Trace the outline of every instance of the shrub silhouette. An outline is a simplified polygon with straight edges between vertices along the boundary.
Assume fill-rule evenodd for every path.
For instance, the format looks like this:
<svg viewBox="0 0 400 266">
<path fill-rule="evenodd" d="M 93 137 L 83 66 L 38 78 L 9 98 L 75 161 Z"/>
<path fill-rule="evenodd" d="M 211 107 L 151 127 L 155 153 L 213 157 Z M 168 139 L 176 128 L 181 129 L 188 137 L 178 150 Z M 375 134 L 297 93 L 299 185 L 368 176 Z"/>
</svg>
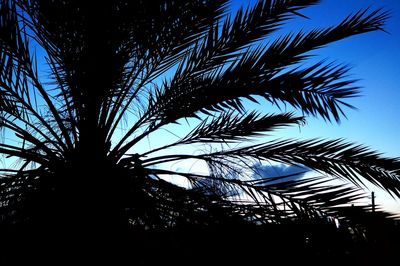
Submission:
<svg viewBox="0 0 400 266">
<path fill-rule="evenodd" d="M 306 32 L 291 33 L 272 39 L 278 28 L 290 19 L 301 16 L 301 10 L 319 2 L 315 0 L 293 0 L 259 1 L 252 7 L 229 14 L 227 1 L 104 1 L 0 0 L 0 125 L 5 137 L 0 145 L 0 153 L 7 157 L 8 167 L 1 170 L 0 216 L 5 251 L 31 255 L 26 258 L 6 256 L 9 260 L 44 258 L 74 259 L 83 254 L 89 260 L 108 257 L 113 260 L 133 255 L 135 261 L 142 264 L 168 261 L 178 263 L 196 256 L 197 262 L 206 263 L 214 255 L 219 254 L 215 262 L 256 262 L 266 258 L 255 256 L 225 257 L 233 248 L 232 242 L 254 244 L 240 246 L 243 254 L 254 251 L 285 256 L 289 249 L 294 258 L 312 256 L 316 259 L 346 254 L 372 242 L 357 242 L 374 235 L 371 225 L 393 224 L 389 214 L 378 210 L 372 214 L 370 207 L 351 203 L 365 196 L 359 187 L 367 180 L 396 197 L 400 196 L 399 159 L 386 158 L 368 148 L 341 140 L 266 140 L 262 135 L 280 127 L 303 124 L 310 115 L 329 121 L 340 121 L 346 107 L 351 107 L 347 100 L 359 93 L 355 81 L 347 79 L 348 67 L 339 64 L 320 62 L 297 67 L 310 58 L 309 52 L 351 36 L 382 29 L 387 16 L 387 12 L 362 10 L 346 18 L 338 25 Z M 267 161 L 295 165 L 322 173 L 312 178 L 292 179 L 288 176 L 252 178 L 255 163 Z M 176 129 L 186 120 L 190 126 L 187 134 L 152 149 L 139 148 L 141 142 L 174 124 Z M 301 113 L 261 113 L 251 110 L 247 102 L 276 105 L 288 104 Z M 187 169 L 172 171 L 168 164 L 186 160 L 201 161 L 209 166 L 208 174 L 199 174 Z M 179 152 L 177 147 L 199 145 L 206 147 L 201 153 Z M 188 182 L 187 188 L 168 181 L 170 176 L 179 176 Z M 347 185 L 329 185 L 332 179 L 346 180 Z M 257 238 L 266 239 L 262 245 L 254 245 Z M 19 164 L 9 163 L 15 158 Z M 91 254 L 88 245 L 96 251 Z"/>
</svg>

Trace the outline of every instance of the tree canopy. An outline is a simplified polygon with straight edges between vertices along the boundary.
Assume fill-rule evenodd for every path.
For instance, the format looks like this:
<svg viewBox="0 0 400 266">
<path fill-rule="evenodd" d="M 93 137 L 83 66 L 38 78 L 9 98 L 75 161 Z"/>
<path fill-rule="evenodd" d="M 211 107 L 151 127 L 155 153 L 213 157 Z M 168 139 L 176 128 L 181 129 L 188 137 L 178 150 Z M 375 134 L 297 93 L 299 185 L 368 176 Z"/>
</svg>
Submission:
<svg viewBox="0 0 400 266">
<path fill-rule="evenodd" d="M 349 78 L 349 66 L 333 62 L 313 62 L 311 52 L 337 41 L 356 35 L 383 29 L 388 13 L 381 10 L 361 10 L 345 18 L 338 25 L 306 31 L 292 32 L 277 37 L 278 30 L 288 21 L 302 15 L 302 9 L 320 3 L 316 0 L 261 0 L 234 13 L 230 12 L 228 1 L 215 0 L 205 1 L 130 1 L 124 0 L 108 1 L 0 0 L 0 126 L 4 137 L 0 145 L 0 154 L 17 161 L 0 170 L 0 222 L 2 226 L 24 225 L 55 230 L 61 226 L 85 231 L 142 230 L 172 229 L 188 226 L 237 226 L 264 225 L 268 226 L 307 221 L 335 225 L 338 221 L 355 232 L 359 224 L 367 224 L 371 216 L 371 206 L 356 204 L 357 200 L 366 196 L 362 190 L 366 181 L 383 189 L 397 199 L 400 195 L 400 159 L 387 158 L 365 146 L 339 139 L 275 139 L 265 136 L 277 128 L 304 125 L 310 115 L 331 122 L 338 122 L 345 117 L 345 108 L 352 108 L 350 99 L 358 95 L 357 81 Z M 306 171 L 315 171 L 313 177 L 294 178 L 290 175 L 274 177 L 254 174 L 257 165 L 271 162 L 295 165 Z M 162 139 L 168 143 L 145 151 L 137 147 L 150 136 L 167 129 L 171 125 L 189 129 L 182 137 Z M 188 169 L 174 170 L 165 165 L 185 160 L 200 161 L 208 165 L 208 174 L 199 174 Z M 267 106 L 292 106 L 293 112 L 270 113 Z M 202 152 L 178 152 L 177 147 L 202 145 Z M 189 183 L 185 188 L 167 180 L 177 175 Z M 390 214 L 376 209 L 373 215 L 386 221 Z M 262 111 L 252 110 L 249 101 L 263 106 Z M 336 179 L 346 182 L 342 185 L 329 183 Z"/>
</svg>

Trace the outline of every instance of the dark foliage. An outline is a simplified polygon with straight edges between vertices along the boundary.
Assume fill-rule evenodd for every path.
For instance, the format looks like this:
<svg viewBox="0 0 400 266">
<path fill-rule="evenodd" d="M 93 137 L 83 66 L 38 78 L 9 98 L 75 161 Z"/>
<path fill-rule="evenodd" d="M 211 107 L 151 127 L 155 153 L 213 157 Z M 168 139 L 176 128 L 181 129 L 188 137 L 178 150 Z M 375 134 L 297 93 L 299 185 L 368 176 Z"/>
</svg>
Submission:
<svg viewBox="0 0 400 266">
<path fill-rule="evenodd" d="M 400 197 L 400 159 L 386 158 L 368 148 L 340 140 L 268 140 L 264 137 L 279 127 L 304 124 L 308 115 L 316 116 L 328 121 L 340 121 L 344 116 L 344 108 L 353 108 L 347 100 L 357 95 L 356 81 L 348 79 L 348 67 L 337 64 L 322 62 L 300 66 L 311 57 L 310 52 L 336 41 L 355 35 L 381 29 L 388 16 L 387 12 L 362 10 L 346 18 L 339 25 L 307 32 L 292 33 L 270 40 L 288 19 L 303 17 L 300 10 L 320 2 L 316 0 L 265 0 L 231 15 L 227 1 L 162 1 L 0 0 L 0 128 L 4 135 L 0 148 L 8 166 L 1 170 L 0 189 L 0 240 L 8 260 L 30 261 L 48 259 L 76 258 L 83 254 L 87 260 L 129 258 L 143 264 L 165 261 L 184 264 L 186 260 L 195 260 L 204 265 L 212 258 L 221 263 L 257 262 L 292 253 L 294 258 L 317 261 L 322 258 L 354 260 L 366 250 L 379 250 L 375 228 L 382 227 L 392 236 L 399 235 L 391 215 L 379 209 L 372 212 L 370 206 L 355 203 L 366 196 L 361 189 L 367 180 L 396 197 Z M 313 178 L 292 179 L 287 176 L 253 178 L 254 163 L 277 162 L 304 167 L 319 172 Z M 142 141 L 173 124 L 178 125 L 185 120 L 192 126 L 184 137 L 149 150 L 139 148 Z M 167 164 L 188 160 L 202 161 L 209 165 L 208 174 L 171 170 Z M 302 113 L 265 114 L 250 110 L 248 102 L 277 105 L 285 104 Z M 178 147 L 202 144 L 211 148 L 200 153 L 176 153 Z M 187 188 L 166 180 L 175 175 L 189 182 Z M 344 185 L 329 183 L 336 178 L 345 181 Z M 97 252 L 88 252 L 88 246 Z"/>
</svg>

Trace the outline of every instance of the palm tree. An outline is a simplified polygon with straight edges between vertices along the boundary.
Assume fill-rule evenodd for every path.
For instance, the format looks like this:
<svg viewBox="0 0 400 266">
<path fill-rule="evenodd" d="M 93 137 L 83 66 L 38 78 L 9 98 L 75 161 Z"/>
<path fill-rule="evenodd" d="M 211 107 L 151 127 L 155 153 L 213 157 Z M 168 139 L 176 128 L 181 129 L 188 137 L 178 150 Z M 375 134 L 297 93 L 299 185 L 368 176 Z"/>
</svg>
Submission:
<svg viewBox="0 0 400 266">
<path fill-rule="evenodd" d="M 271 140 L 261 136 L 279 127 L 303 124 L 310 115 L 329 121 L 340 121 L 344 116 L 344 108 L 352 107 L 347 100 L 359 92 L 354 80 L 347 79 L 348 68 L 340 64 L 310 61 L 307 66 L 298 67 L 312 57 L 309 52 L 348 37 L 381 29 L 389 14 L 380 10 L 373 11 L 363 10 L 347 17 L 338 25 L 306 32 L 291 33 L 272 39 L 279 27 L 292 18 L 302 16 L 301 10 L 320 2 L 316 0 L 262 0 L 251 7 L 239 9 L 235 14 L 228 12 L 228 1 L 167 1 L 135 1 L 119 0 L 94 3 L 77 0 L 60 1 L 48 0 L 0 0 L 0 125 L 4 135 L 0 148 L 8 166 L 1 170 L 0 217 L 2 229 L 29 232 L 41 232 L 61 238 L 73 235 L 78 238 L 112 235 L 118 232 L 143 232 L 200 226 L 270 226 L 310 222 L 329 229 L 338 220 L 353 232 L 372 215 L 368 205 L 350 205 L 365 195 L 360 189 L 367 180 L 395 197 L 400 197 L 400 163 L 398 159 L 386 158 L 368 148 L 341 140 Z M 270 161 L 303 167 L 305 171 L 314 170 L 316 177 L 292 180 L 289 176 L 274 177 L 253 175 L 256 164 Z M 141 144 L 148 138 L 169 129 L 186 128 L 190 129 L 178 139 L 171 137 L 163 139 L 171 142 L 145 150 Z M 208 174 L 200 174 L 189 170 L 175 170 L 169 167 L 172 163 L 192 160 L 208 164 Z M 293 107 L 293 112 L 265 113 L 252 110 L 248 102 L 276 105 L 285 104 Z M 179 152 L 178 148 L 200 145 L 204 148 L 199 152 Z M 178 176 L 189 183 L 183 187 L 168 178 Z M 346 181 L 346 185 L 329 185 L 334 178 Z M 377 210 L 374 217 L 389 218 L 389 214 Z"/>
</svg>

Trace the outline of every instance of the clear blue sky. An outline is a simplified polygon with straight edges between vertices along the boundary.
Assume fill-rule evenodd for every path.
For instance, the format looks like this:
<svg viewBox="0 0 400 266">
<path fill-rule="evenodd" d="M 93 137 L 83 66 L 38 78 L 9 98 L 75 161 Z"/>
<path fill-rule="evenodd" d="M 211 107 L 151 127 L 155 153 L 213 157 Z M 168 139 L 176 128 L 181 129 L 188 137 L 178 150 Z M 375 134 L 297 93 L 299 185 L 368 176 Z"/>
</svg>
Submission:
<svg viewBox="0 0 400 266">
<path fill-rule="evenodd" d="M 351 73 L 353 78 L 360 79 L 357 85 L 361 86 L 361 97 L 352 99 L 348 102 L 355 106 L 358 110 L 346 109 L 347 120 L 343 119 L 340 125 L 336 123 L 326 123 L 321 119 L 309 119 L 307 124 L 300 132 L 298 128 L 284 129 L 278 133 L 283 137 L 290 136 L 303 138 L 316 137 L 338 138 L 342 137 L 352 141 L 365 144 L 390 156 L 400 157 L 400 104 L 399 100 L 400 96 L 400 0 L 384 0 L 380 1 L 374 0 L 322 0 L 320 4 L 303 10 L 303 14 L 309 17 L 309 20 L 300 18 L 292 21 L 284 26 L 285 30 L 307 29 L 335 25 L 348 15 L 364 8 L 376 9 L 382 8 L 391 12 L 391 16 L 385 28 L 389 33 L 381 32 L 373 32 L 349 38 L 332 44 L 325 48 L 316 51 L 317 58 L 348 64 L 352 67 Z M 234 0 L 232 6 L 246 5 L 256 1 L 244 1 Z"/>
<path fill-rule="evenodd" d="M 364 8 L 369 8 L 373 10 L 379 8 L 390 11 L 391 17 L 387 22 L 385 29 L 389 32 L 373 32 L 357 36 L 332 44 L 325 48 L 316 51 L 317 59 L 326 59 L 348 64 L 352 67 L 351 73 L 353 78 L 360 79 L 357 85 L 361 86 L 361 97 L 352 99 L 348 102 L 355 106 L 358 110 L 346 109 L 347 119 L 343 119 L 340 125 L 336 123 L 327 123 L 318 118 L 311 118 L 305 127 L 300 128 L 285 128 L 274 134 L 278 137 L 309 138 L 317 137 L 330 138 L 344 138 L 348 140 L 366 145 L 388 156 L 395 157 L 400 157 L 400 44 L 400 0 L 322 0 L 320 4 L 310 8 L 304 9 L 302 13 L 309 17 L 309 20 L 300 18 L 292 21 L 284 27 L 284 30 L 296 30 L 335 25 L 348 15 Z M 392 199 L 380 191 L 374 188 L 377 194 L 377 202 L 393 211 L 400 212 L 400 202 Z M 256 2 L 235 0 L 232 8 Z"/>
<path fill-rule="evenodd" d="M 336 25 L 348 15 L 364 8 L 376 9 L 383 8 L 391 12 L 391 16 L 385 28 L 389 33 L 381 32 L 374 32 L 352 37 L 330 45 L 313 53 L 317 60 L 325 59 L 350 65 L 352 78 L 360 79 L 357 85 L 361 86 L 361 97 L 350 99 L 349 103 L 355 106 L 358 110 L 345 109 L 348 119 L 343 119 L 341 124 L 324 122 L 321 118 L 309 118 L 307 125 L 299 129 L 298 127 L 284 128 L 273 133 L 272 138 L 344 138 L 350 141 L 366 145 L 391 157 L 400 157 L 400 141 L 398 137 L 400 130 L 400 104 L 397 102 L 400 96 L 400 68 L 397 64 L 400 60 L 400 18 L 400 0 L 381 1 L 365 0 L 323 0 L 320 4 L 310 8 L 304 9 L 302 13 L 311 19 L 298 18 L 285 25 L 281 32 L 312 29 L 316 27 L 322 27 Z M 163 140 L 169 142 L 176 137 L 166 131 L 162 131 L 143 141 L 143 149 L 153 148 L 159 145 Z M 370 188 L 378 194 L 376 202 L 395 212 L 400 213 L 400 204 L 375 188 Z M 199 172 L 207 171 L 206 165 L 199 162 L 186 161 L 169 166 L 175 170 L 189 170 Z M 169 129 L 179 136 L 184 136 L 188 129 L 183 121 L 181 126 L 171 126 Z M 242 5 L 246 6 L 257 1 L 234 0 L 231 7 L 233 11 Z M 269 105 L 259 106 L 253 105 L 249 106 L 269 112 L 278 111 Z M 175 182 L 184 184 L 184 180 L 176 177 L 172 178 Z M 176 148 L 175 152 L 194 152 L 184 147 L 182 151 Z"/>
<path fill-rule="evenodd" d="M 373 148 L 392 156 L 400 156 L 400 142 L 399 138 L 400 126 L 400 106 L 399 102 L 400 92 L 400 69 L 399 65 L 400 59 L 400 1 L 396 0 L 381 1 L 361 0 L 357 1 L 335 0 L 322 1 L 321 5 L 305 12 L 317 24 L 327 25 L 336 21 L 345 15 L 361 8 L 370 6 L 372 8 L 383 7 L 391 12 L 392 16 L 387 23 L 386 30 L 390 33 L 375 32 L 353 37 L 318 51 L 322 56 L 350 64 L 353 68 L 352 72 L 355 78 L 362 79 L 359 83 L 362 87 L 362 97 L 352 99 L 351 103 L 360 110 L 347 110 L 348 120 L 344 120 L 340 126 L 336 125 L 323 124 L 320 120 L 310 122 L 309 126 L 303 129 L 302 135 L 311 136 L 344 137 L 348 139 L 367 144 Z"/>
</svg>

